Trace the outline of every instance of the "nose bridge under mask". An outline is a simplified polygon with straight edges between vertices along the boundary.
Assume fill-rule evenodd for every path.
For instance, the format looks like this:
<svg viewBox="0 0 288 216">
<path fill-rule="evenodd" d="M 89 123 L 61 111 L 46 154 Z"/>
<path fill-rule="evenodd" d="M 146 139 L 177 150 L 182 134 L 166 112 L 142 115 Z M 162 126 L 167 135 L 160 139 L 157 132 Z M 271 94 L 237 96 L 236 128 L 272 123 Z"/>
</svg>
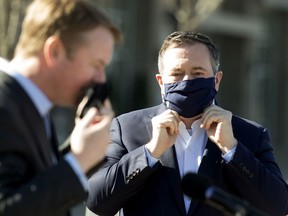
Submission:
<svg viewBox="0 0 288 216">
<path fill-rule="evenodd" d="M 182 116 L 187 118 L 196 116 L 203 112 L 205 108 L 209 106 L 212 102 L 217 92 L 215 89 L 215 77 L 211 77 L 209 78 L 199 78 L 191 80 L 185 80 L 169 84 L 164 84 L 164 89 L 165 93 L 163 99 L 165 104 L 168 108 L 173 110 L 177 112 Z"/>
<path fill-rule="evenodd" d="M 163 87 L 164 95 L 166 95 L 170 93 L 175 93 L 177 92 L 182 94 L 186 94 L 191 93 L 197 91 L 199 91 L 199 89 L 206 88 L 214 88 L 215 90 L 215 76 L 208 78 L 200 78 L 189 80 L 184 80 L 172 83 L 169 83 L 163 84 Z"/>
</svg>

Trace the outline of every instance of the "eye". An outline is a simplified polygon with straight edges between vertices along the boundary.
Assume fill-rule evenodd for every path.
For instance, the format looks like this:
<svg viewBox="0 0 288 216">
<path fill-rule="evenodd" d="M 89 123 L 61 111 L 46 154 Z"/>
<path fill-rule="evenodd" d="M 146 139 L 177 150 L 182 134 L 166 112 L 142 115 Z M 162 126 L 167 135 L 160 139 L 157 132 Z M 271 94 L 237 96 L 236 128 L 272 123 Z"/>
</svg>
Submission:
<svg viewBox="0 0 288 216">
<path fill-rule="evenodd" d="M 196 71 L 192 73 L 193 77 L 204 77 L 205 75 L 206 74 L 202 71 Z"/>
<path fill-rule="evenodd" d="M 177 77 L 183 76 L 185 74 L 180 71 L 173 71 L 175 72 L 171 72 L 170 76 Z"/>
<path fill-rule="evenodd" d="M 196 72 L 192 74 L 196 75 L 194 76 L 200 76 L 204 74 L 201 72 Z"/>
<path fill-rule="evenodd" d="M 178 72 L 174 72 L 169 75 L 171 79 L 171 81 L 181 81 L 183 79 L 184 75 L 184 73 Z"/>
<path fill-rule="evenodd" d="M 172 74 L 172 76 L 177 77 L 181 76 L 181 74 L 177 73 L 179 74 Z"/>
</svg>

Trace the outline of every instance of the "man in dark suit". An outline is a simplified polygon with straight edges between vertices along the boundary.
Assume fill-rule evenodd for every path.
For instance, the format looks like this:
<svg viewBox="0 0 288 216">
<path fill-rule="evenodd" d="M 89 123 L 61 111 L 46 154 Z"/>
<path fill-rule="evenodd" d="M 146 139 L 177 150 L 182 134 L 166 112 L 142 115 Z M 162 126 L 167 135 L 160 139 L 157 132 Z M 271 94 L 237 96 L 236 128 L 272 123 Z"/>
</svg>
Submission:
<svg viewBox="0 0 288 216">
<path fill-rule="evenodd" d="M 109 19 L 93 5 L 85 1 L 77 0 L 35 0 L 29 7 L 23 23 L 21 35 L 16 49 L 15 56 L 10 62 L 0 58 L 0 211 L 0 215 L 11 216 L 49 216 L 68 215 L 69 209 L 78 203 L 86 199 L 88 184 L 86 173 L 103 160 L 109 140 L 108 130 L 113 116 L 113 111 L 108 99 L 104 102 L 103 109 L 91 108 L 83 118 L 78 120 L 72 133 L 70 141 L 70 150 L 63 155 L 59 151 L 49 116 L 50 109 L 54 106 L 76 107 L 85 95 L 87 88 L 106 81 L 105 66 L 110 62 L 115 42 L 119 40 L 121 35 L 119 31 Z"/>
<path fill-rule="evenodd" d="M 238 117 L 216 105 L 215 96 L 218 91 L 223 74 L 219 69 L 220 61 L 219 53 L 213 42 L 205 35 L 188 31 L 183 32 L 174 32 L 165 39 L 159 53 L 158 60 L 159 73 L 156 77 L 160 87 L 163 101 L 161 105 L 124 114 L 114 119 L 110 129 L 111 140 L 107 153 L 107 161 L 89 180 L 89 193 L 87 205 L 90 210 L 100 215 L 112 215 L 119 211 L 122 216 L 173 216 L 188 215 L 217 216 L 224 215 L 224 212 L 184 195 L 181 189 L 181 178 L 187 173 L 191 172 L 198 173 L 212 179 L 215 185 L 234 195 L 247 200 L 250 204 L 272 216 L 287 214 L 288 190 L 279 168 L 275 160 L 268 130 L 257 123 Z"/>
</svg>

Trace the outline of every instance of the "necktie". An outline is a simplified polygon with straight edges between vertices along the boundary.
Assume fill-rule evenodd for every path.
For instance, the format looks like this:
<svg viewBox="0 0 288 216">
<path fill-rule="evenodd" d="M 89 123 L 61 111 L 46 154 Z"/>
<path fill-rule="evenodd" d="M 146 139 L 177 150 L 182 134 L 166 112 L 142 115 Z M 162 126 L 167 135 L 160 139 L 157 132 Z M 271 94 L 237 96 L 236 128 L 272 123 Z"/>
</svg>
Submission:
<svg viewBox="0 0 288 216">
<path fill-rule="evenodd" d="M 52 120 L 49 114 L 46 114 L 44 117 L 44 123 L 47 136 L 48 139 L 50 144 L 51 154 L 52 160 L 54 164 L 57 163 L 57 162 L 59 158 L 57 139 L 55 130 L 53 124 Z"/>
</svg>

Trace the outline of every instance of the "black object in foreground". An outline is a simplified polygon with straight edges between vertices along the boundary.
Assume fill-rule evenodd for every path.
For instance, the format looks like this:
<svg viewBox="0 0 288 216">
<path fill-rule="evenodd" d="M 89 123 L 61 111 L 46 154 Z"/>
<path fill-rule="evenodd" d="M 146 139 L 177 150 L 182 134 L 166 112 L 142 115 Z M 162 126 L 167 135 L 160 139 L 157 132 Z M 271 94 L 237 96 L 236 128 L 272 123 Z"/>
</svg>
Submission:
<svg viewBox="0 0 288 216">
<path fill-rule="evenodd" d="M 107 83 L 102 83 L 100 84 L 96 84 L 93 88 L 89 89 L 87 93 L 88 99 L 81 112 L 79 116 L 80 118 L 84 118 L 83 117 L 91 107 L 96 107 L 100 110 L 103 104 L 103 103 L 108 96 L 109 92 Z"/>
<path fill-rule="evenodd" d="M 185 194 L 190 197 L 204 202 L 213 207 L 221 211 L 226 214 L 232 215 L 243 216 L 269 216 L 264 213 L 250 205 L 247 201 L 239 198 L 213 185 L 211 180 L 205 177 L 198 174 L 192 173 L 187 173 L 183 178 L 181 184 L 182 189 Z"/>
<path fill-rule="evenodd" d="M 84 116 L 91 107 L 95 107 L 100 110 L 103 104 L 103 103 L 108 96 L 109 94 L 109 85 L 106 83 L 100 83 L 102 84 L 97 84 L 89 89 L 86 95 L 88 98 L 87 102 L 86 103 L 83 107 L 78 117 L 81 118 L 85 117 Z M 59 150 L 64 154 L 66 154 L 69 150 L 70 152 L 70 135 L 63 143 L 63 144 L 59 146 Z"/>
</svg>

